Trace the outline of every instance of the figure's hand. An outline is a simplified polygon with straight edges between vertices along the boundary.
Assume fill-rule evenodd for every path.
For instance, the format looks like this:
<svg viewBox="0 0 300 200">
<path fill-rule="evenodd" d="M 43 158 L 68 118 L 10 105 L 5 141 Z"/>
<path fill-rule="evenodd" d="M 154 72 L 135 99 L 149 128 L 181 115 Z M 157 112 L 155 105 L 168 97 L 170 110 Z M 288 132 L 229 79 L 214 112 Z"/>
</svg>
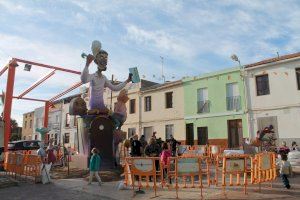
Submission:
<svg viewBox="0 0 300 200">
<path fill-rule="evenodd" d="M 94 56 L 90 54 L 86 57 L 86 66 L 89 66 L 92 61 L 94 60 Z"/>
<path fill-rule="evenodd" d="M 128 79 L 125 81 L 128 83 L 132 81 L 132 78 L 133 74 L 131 73 L 129 73 Z"/>
</svg>

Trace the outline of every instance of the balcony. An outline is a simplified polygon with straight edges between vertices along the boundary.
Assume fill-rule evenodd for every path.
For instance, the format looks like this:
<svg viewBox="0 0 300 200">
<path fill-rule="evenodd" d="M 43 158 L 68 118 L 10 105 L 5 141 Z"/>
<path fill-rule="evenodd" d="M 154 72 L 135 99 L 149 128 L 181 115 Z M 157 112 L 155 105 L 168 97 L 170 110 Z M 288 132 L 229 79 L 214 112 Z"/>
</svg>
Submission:
<svg viewBox="0 0 300 200">
<path fill-rule="evenodd" d="M 235 111 L 233 110 L 237 111 L 241 109 L 241 97 L 239 96 L 231 96 L 233 97 L 228 97 L 226 98 L 227 110 L 230 111 Z"/>
<path fill-rule="evenodd" d="M 210 111 L 210 104 L 209 100 L 205 100 L 207 101 L 198 101 L 197 104 L 197 113 L 209 113 Z"/>
</svg>

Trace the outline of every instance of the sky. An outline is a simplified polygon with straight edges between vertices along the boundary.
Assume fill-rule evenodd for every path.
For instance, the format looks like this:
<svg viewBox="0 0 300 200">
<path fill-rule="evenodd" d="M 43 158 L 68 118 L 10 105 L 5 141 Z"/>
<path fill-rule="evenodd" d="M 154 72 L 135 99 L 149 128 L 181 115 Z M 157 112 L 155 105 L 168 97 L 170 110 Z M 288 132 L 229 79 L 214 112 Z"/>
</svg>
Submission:
<svg viewBox="0 0 300 200">
<path fill-rule="evenodd" d="M 82 52 L 91 53 L 90 47 L 93 40 L 101 41 L 103 49 L 109 53 L 108 69 L 104 74 L 110 78 L 112 73 L 116 79 L 122 81 L 128 77 L 128 68 L 137 67 L 142 78 L 162 83 L 162 65 L 165 79 L 171 81 L 180 79 L 185 76 L 193 76 L 238 65 L 229 58 L 233 54 L 237 54 L 242 64 L 248 64 L 272 57 L 291 53 L 300 52 L 300 0 L 198 0 L 149 0 L 145 1 L 137 0 L 50 0 L 0 0 L 0 64 L 1 68 L 7 63 L 10 57 L 14 57 L 71 69 L 79 71 L 83 69 L 85 62 L 80 56 Z M 42 99 L 49 99 L 80 80 L 79 76 L 59 72 L 43 84 L 25 96 Z M 30 72 L 23 71 L 23 64 L 17 68 L 14 94 L 16 96 L 50 70 L 44 69 L 33 66 Z M 13 104 L 12 117 L 22 124 L 22 114 L 44 105 L 30 101 L 14 100 Z M 0 77 L 0 90 L 6 90 L 6 73 Z M 97 69 L 93 65 L 89 72 L 93 72 Z"/>
</svg>

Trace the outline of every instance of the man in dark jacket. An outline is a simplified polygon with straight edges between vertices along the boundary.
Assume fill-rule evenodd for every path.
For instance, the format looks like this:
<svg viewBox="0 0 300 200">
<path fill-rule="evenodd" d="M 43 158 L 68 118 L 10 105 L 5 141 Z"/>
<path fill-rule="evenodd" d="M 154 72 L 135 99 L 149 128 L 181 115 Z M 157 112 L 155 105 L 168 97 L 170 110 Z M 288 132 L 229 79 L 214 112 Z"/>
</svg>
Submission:
<svg viewBox="0 0 300 200">
<path fill-rule="evenodd" d="M 180 142 L 177 141 L 173 136 L 174 135 L 170 135 L 170 139 L 166 142 L 169 142 L 171 147 L 172 155 L 172 156 L 176 156 L 177 143 L 179 146 Z"/>
</svg>

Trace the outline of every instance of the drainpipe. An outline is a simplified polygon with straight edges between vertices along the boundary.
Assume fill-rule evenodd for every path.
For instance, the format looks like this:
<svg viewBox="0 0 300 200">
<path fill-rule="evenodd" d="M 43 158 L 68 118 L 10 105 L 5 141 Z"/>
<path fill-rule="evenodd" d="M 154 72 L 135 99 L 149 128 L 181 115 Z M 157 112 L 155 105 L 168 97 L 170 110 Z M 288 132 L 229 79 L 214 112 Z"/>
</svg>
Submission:
<svg viewBox="0 0 300 200">
<path fill-rule="evenodd" d="M 250 122 L 249 118 L 250 116 L 248 104 L 248 96 L 249 96 L 247 92 L 246 82 L 246 78 L 247 74 L 246 76 L 245 66 L 240 65 L 240 71 L 243 82 L 243 90 L 244 100 L 245 108 L 244 106 L 245 111 L 244 111 L 246 115 L 246 119 L 248 132 L 249 138 L 255 137 L 254 136 L 251 132 L 250 126 Z"/>
<path fill-rule="evenodd" d="M 139 123 L 138 121 L 139 127 L 139 136 L 143 135 L 142 134 L 142 96 L 140 91 L 138 92 L 139 102 Z"/>
</svg>

